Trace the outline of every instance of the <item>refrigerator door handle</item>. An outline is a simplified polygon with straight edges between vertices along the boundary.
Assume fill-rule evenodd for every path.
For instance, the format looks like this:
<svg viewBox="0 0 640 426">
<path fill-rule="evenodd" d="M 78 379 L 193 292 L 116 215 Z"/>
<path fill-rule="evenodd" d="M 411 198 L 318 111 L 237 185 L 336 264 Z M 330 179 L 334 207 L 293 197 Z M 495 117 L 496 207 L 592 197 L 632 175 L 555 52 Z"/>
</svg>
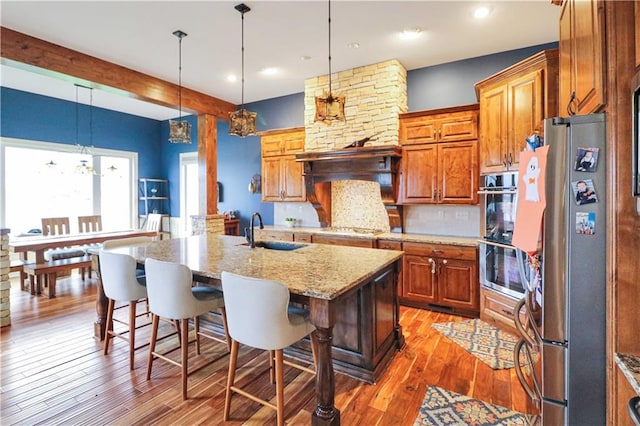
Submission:
<svg viewBox="0 0 640 426">
<path fill-rule="evenodd" d="M 520 319 L 520 311 L 525 304 L 527 299 L 527 295 L 518 302 L 514 308 L 513 315 L 515 326 L 520 336 L 526 343 L 530 347 L 538 347 L 538 343 L 531 337 L 523 325 Z M 527 319 L 529 319 L 529 313 L 527 309 Z"/>
<path fill-rule="evenodd" d="M 527 347 L 526 354 L 527 369 L 528 367 L 532 373 L 531 375 L 533 383 L 533 389 L 529 384 L 525 377 L 525 375 L 520 364 L 520 357 L 522 349 L 525 345 L 525 339 L 520 339 L 516 344 L 514 351 L 514 367 L 518 378 L 523 388 L 536 407 L 540 408 L 541 400 L 541 393 L 539 384 L 536 376 L 534 372 L 534 366 L 533 359 L 530 352 Z"/>
</svg>

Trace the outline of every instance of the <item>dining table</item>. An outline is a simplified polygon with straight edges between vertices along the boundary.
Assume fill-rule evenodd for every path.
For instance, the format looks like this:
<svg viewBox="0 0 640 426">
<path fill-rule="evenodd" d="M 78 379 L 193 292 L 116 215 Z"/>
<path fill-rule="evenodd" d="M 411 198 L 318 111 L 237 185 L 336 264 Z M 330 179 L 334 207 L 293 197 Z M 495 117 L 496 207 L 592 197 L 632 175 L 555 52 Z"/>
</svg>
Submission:
<svg viewBox="0 0 640 426">
<path fill-rule="evenodd" d="M 403 252 L 399 251 L 318 244 L 277 243 L 266 247 L 250 248 L 242 237 L 209 234 L 158 241 L 149 244 L 114 248 L 109 250 L 133 256 L 141 266 L 147 258 L 184 264 L 192 270 L 194 281 L 201 285 L 208 285 L 221 289 L 221 272 L 226 271 L 249 277 L 273 280 L 283 283 L 289 290 L 292 301 L 302 303 L 308 308 L 310 320 L 314 326 L 318 343 L 316 374 L 316 408 L 310 417 L 313 425 L 340 425 L 340 411 L 334 406 L 335 382 L 333 357 L 337 357 L 337 368 L 341 368 L 357 358 L 357 348 L 370 343 L 372 348 L 364 350 L 368 354 L 360 354 L 363 361 L 345 373 L 356 376 L 369 368 L 380 374 L 404 344 L 404 339 L 399 322 L 399 304 L 397 294 L 397 284 L 401 269 Z M 351 337 L 359 333 L 363 336 L 351 350 L 335 346 L 335 340 L 345 339 L 342 333 Z M 355 323 L 366 324 L 362 327 L 353 325 L 353 318 L 359 311 L 368 312 Z M 338 331 L 333 335 L 334 325 Z M 377 311 L 380 319 L 375 320 Z M 360 327 L 350 329 L 344 327 Z"/>
</svg>

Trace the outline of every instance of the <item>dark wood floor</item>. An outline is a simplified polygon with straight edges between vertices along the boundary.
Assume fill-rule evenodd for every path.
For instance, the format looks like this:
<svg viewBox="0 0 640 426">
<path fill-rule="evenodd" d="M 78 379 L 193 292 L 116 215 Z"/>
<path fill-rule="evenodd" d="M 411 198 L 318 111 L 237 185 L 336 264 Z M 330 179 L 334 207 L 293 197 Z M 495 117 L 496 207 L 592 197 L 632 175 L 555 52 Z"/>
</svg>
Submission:
<svg viewBox="0 0 640 426">
<path fill-rule="evenodd" d="M 147 348 L 137 351 L 134 372 L 129 371 L 127 344 L 117 339 L 109 356 L 103 356 L 101 343 L 93 338 L 93 322 L 95 318 L 95 285 L 83 282 L 76 276 L 58 281 L 58 296 L 51 300 L 21 292 L 16 280 L 12 280 L 11 303 L 12 324 L 1 331 L 1 403 L 0 421 L 1 425 L 20 424 L 125 424 L 221 424 L 228 359 L 223 346 L 217 343 L 205 343 L 200 357 L 191 349 L 190 367 L 200 368 L 189 377 L 189 400 L 181 401 L 179 369 L 159 360 L 155 362 L 151 381 L 146 381 Z M 518 383 L 514 370 L 493 370 L 429 327 L 430 323 L 463 320 L 456 316 L 402 307 L 401 320 L 407 343 L 378 384 L 368 385 L 338 373 L 336 377 L 336 405 L 341 411 L 342 425 L 412 425 L 427 387 L 431 384 L 525 413 L 535 412 Z M 315 406 L 313 377 L 308 374 L 286 367 L 285 414 L 288 424 L 309 424 L 311 413 Z M 262 352 L 241 347 L 237 384 L 275 401 L 275 389 L 269 384 L 267 356 Z M 275 424 L 275 412 L 236 395 L 232 403 L 232 424 Z M 144 327 L 139 333 L 141 342 L 150 327 Z M 166 340 L 165 345 L 176 344 L 176 338 Z M 214 363 L 203 365 L 216 358 Z"/>
</svg>

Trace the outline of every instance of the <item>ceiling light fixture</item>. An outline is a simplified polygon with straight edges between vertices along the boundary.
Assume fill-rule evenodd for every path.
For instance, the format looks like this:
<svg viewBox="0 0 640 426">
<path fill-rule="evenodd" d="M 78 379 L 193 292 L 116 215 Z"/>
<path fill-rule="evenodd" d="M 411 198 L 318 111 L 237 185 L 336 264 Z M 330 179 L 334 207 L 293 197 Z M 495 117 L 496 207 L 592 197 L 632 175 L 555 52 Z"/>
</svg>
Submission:
<svg viewBox="0 0 640 426">
<path fill-rule="evenodd" d="M 490 13 L 490 9 L 488 7 L 484 6 L 480 6 L 475 9 L 473 13 L 474 18 L 478 19 L 482 19 L 486 18 L 489 14 Z"/>
<path fill-rule="evenodd" d="M 191 144 L 191 124 L 185 120 L 181 120 L 182 116 L 181 102 L 182 96 L 181 76 L 182 66 L 181 54 L 182 50 L 181 45 L 183 39 L 188 34 L 180 30 L 177 30 L 171 33 L 179 39 L 179 115 L 178 120 L 169 120 L 169 142 L 174 143 L 178 143 Z"/>
<path fill-rule="evenodd" d="M 325 92 L 323 97 L 315 97 L 315 104 L 316 108 L 315 121 L 320 121 L 329 124 L 334 121 L 345 121 L 344 109 L 345 103 L 345 96 L 333 96 L 332 91 L 331 64 L 331 0 L 328 0 L 328 37 L 329 53 L 328 57 L 329 71 L 328 77 L 329 81 L 329 91 L 327 95 Z"/>
<path fill-rule="evenodd" d="M 265 67 L 261 71 L 260 70 L 261 74 L 270 76 L 278 74 L 278 68 L 274 67 Z"/>
<path fill-rule="evenodd" d="M 242 72 L 241 83 L 242 87 L 241 108 L 235 111 L 229 113 L 230 122 L 229 129 L 229 134 L 243 137 L 256 135 L 256 121 L 257 113 L 247 111 L 244 107 L 244 14 L 251 10 L 246 4 L 242 3 L 235 6 L 234 8 L 241 13 L 242 19 L 241 34 Z"/>
<path fill-rule="evenodd" d="M 352 42 L 347 44 L 347 47 L 353 49 L 358 49 L 360 46 L 361 45 L 357 42 Z"/>
<path fill-rule="evenodd" d="M 80 155 L 87 156 L 92 156 L 93 142 L 93 88 L 75 83 L 75 89 L 76 101 L 75 108 L 76 130 L 76 146 Z M 78 88 L 81 87 L 89 90 L 90 97 L 89 98 L 89 136 L 87 144 L 80 144 L 79 131 L 80 124 L 79 115 L 79 109 L 80 105 L 78 93 Z M 83 174 L 97 174 L 93 166 L 89 165 L 89 160 L 82 158 L 76 168 L 76 172 Z"/>
<path fill-rule="evenodd" d="M 417 39 L 420 35 L 422 31 L 420 28 L 410 28 L 412 29 L 407 29 L 403 30 L 400 34 L 400 37 L 405 40 L 413 40 Z"/>
</svg>

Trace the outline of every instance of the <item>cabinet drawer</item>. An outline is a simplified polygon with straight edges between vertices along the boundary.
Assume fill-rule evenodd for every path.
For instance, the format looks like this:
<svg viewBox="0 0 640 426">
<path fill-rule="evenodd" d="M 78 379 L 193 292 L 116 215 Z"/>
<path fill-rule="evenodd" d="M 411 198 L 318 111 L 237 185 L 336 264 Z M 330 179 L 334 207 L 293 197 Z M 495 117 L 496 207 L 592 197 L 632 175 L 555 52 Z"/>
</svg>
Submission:
<svg viewBox="0 0 640 426">
<path fill-rule="evenodd" d="M 382 249 L 396 250 L 401 251 L 402 249 L 402 245 L 401 241 L 389 240 L 378 240 L 377 243 L 377 248 Z"/>
<path fill-rule="evenodd" d="M 515 331 L 514 314 L 514 308 L 518 301 L 501 293 L 481 287 L 480 307 L 481 311 L 480 319 L 493 323 L 502 328 Z M 525 324 L 526 318 L 522 310 L 519 319 Z"/>
<path fill-rule="evenodd" d="M 259 230 L 257 229 L 254 231 L 256 235 L 256 240 L 260 239 L 263 240 L 268 240 L 289 241 L 294 241 L 294 236 L 293 232 L 284 231 L 266 230 Z"/>
<path fill-rule="evenodd" d="M 437 244 L 423 243 L 405 242 L 403 245 L 403 250 L 408 254 L 445 258 L 468 260 L 476 260 L 476 253 L 477 249 L 474 247 Z"/>
<path fill-rule="evenodd" d="M 311 243 L 312 241 L 312 235 L 307 233 L 294 233 L 293 240 L 297 242 L 304 242 Z"/>
<path fill-rule="evenodd" d="M 357 247 L 374 248 L 374 239 L 361 239 L 346 237 L 333 236 L 317 235 L 312 235 L 312 243 L 339 245 Z"/>
<path fill-rule="evenodd" d="M 404 119 L 400 121 L 400 141 L 403 145 L 412 144 L 432 143 L 437 141 L 437 122 L 429 117 L 415 117 L 417 118 Z"/>
</svg>

